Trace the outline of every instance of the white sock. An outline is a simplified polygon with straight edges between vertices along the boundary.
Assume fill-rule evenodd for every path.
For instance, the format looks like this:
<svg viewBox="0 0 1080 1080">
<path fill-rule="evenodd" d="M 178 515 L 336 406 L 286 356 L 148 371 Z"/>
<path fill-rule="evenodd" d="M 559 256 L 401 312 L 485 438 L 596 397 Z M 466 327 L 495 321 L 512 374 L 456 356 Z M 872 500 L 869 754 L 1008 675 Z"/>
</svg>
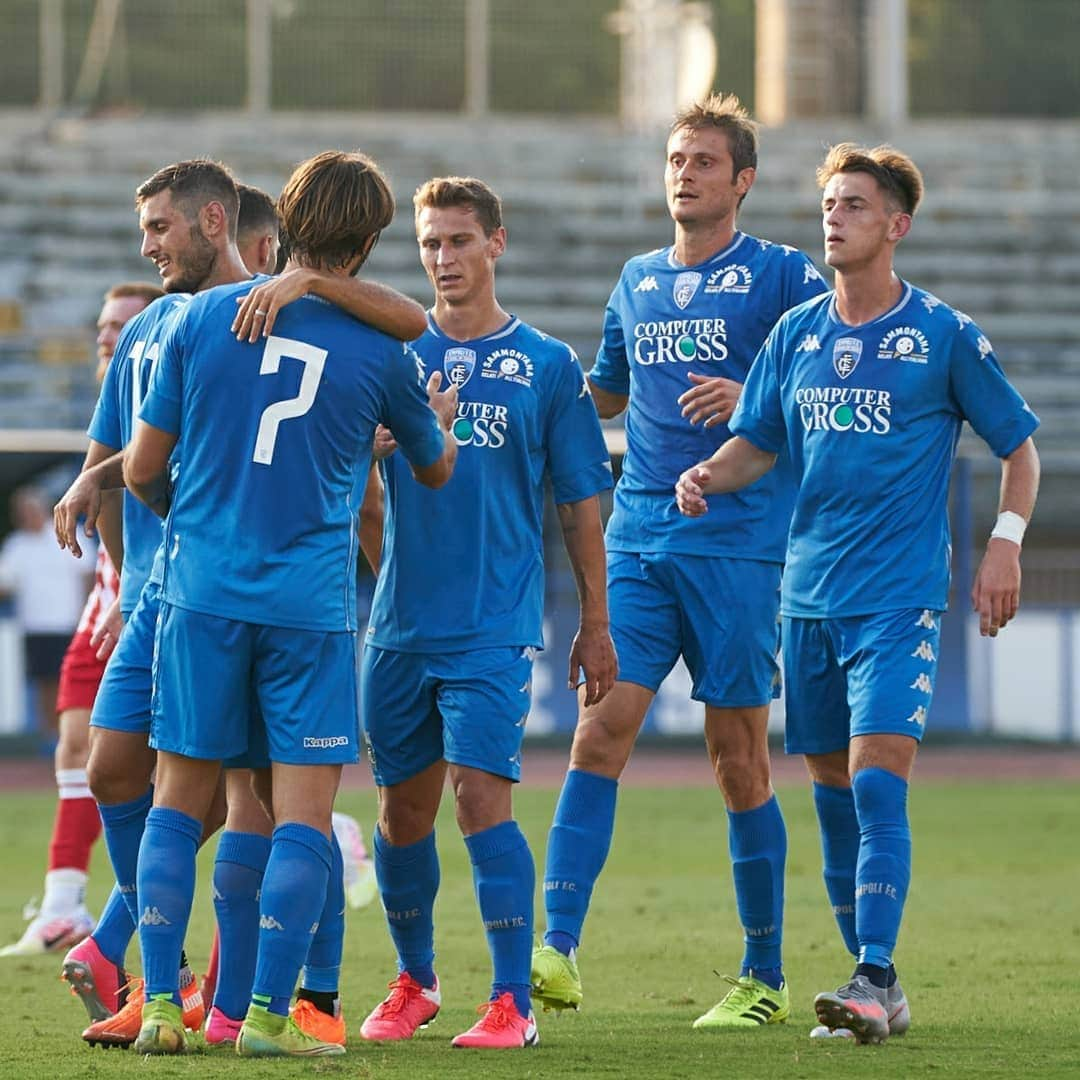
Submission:
<svg viewBox="0 0 1080 1080">
<path fill-rule="evenodd" d="M 49 871 L 46 875 L 44 896 L 41 906 L 41 916 L 52 918 L 71 914 L 83 906 L 88 875 L 82 871 L 71 867 Z"/>
</svg>

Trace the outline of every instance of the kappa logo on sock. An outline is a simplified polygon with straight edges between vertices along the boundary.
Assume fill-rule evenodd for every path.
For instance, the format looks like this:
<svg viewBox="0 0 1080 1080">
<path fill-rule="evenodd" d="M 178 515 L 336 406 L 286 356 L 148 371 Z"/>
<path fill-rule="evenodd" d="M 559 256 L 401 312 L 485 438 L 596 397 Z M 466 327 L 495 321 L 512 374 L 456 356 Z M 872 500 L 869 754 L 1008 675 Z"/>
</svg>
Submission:
<svg viewBox="0 0 1080 1080">
<path fill-rule="evenodd" d="M 163 916 L 157 907 L 148 907 L 146 907 L 140 920 L 140 925 L 151 926 L 168 926 L 172 925 L 170 920 Z"/>
<path fill-rule="evenodd" d="M 212 900 L 216 901 L 220 901 L 224 899 L 223 895 L 221 893 L 212 882 L 211 886 Z"/>
<path fill-rule="evenodd" d="M 259 922 L 260 929 L 269 930 L 275 930 L 284 931 L 284 927 L 273 915 L 261 915 Z"/>
</svg>

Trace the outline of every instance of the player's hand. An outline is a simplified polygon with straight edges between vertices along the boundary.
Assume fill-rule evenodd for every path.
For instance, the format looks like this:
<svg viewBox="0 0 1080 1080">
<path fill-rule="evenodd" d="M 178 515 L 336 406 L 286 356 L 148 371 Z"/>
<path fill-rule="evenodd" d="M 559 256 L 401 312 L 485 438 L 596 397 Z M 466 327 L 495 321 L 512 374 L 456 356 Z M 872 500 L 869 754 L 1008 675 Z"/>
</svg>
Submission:
<svg viewBox="0 0 1080 1080">
<path fill-rule="evenodd" d="M 704 496 L 704 489 L 711 479 L 711 473 L 707 466 L 698 464 L 683 472 L 676 484 L 675 491 L 677 506 L 681 513 L 690 517 L 701 517 L 707 512 L 708 506 Z"/>
<path fill-rule="evenodd" d="M 690 371 L 687 376 L 694 386 L 678 397 L 678 402 L 682 407 L 682 414 L 692 425 L 700 423 L 707 429 L 728 421 L 737 405 L 742 387 L 741 383 L 721 377 L 705 376 Z"/>
<path fill-rule="evenodd" d="M 1016 614 L 1019 606 L 1021 575 L 1019 545 L 1005 539 L 993 537 L 988 542 L 987 548 L 976 574 L 971 596 L 974 609 L 980 614 L 980 635 L 995 637 Z"/>
<path fill-rule="evenodd" d="M 96 658 L 100 661 L 106 661 L 114 650 L 118 641 L 123 625 L 118 597 L 112 603 L 103 617 L 91 635 L 89 642 L 91 648 L 96 650 Z"/>
<path fill-rule="evenodd" d="M 260 336 L 265 338 L 271 334 L 279 310 L 308 293 L 316 273 L 309 268 L 294 268 L 252 289 L 245 297 L 237 298 L 238 309 L 231 328 L 239 341 L 256 342 Z"/>
<path fill-rule="evenodd" d="M 450 431 L 456 416 L 458 400 L 458 387 L 451 384 L 446 391 L 439 391 L 442 381 L 442 373 L 436 370 L 429 378 L 426 385 L 429 404 L 438 417 L 444 430 Z"/>
<path fill-rule="evenodd" d="M 102 492 L 100 487 L 90 472 L 82 472 L 54 508 L 54 528 L 59 548 L 70 551 L 74 557 L 81 559 L 83 552 L 78 540 L 78 518 L 85 516 L 84 532 L 87 537 L 94 537 L 96 530 L 96 523 L 101 507 Z"/>
<path fill-rule="evenodd" d="M 618 677 L 618 662 L 613 642 L 606 625 L 601 627 L 582 626 L 576 634 L 571 647 L 569 659 L 568 688 L 575 690 L 579 683 L 579 671 L 584 675 L 584 705 L 589 706 L 600 702 L 611 689 Z"/>
<path fill-rule="evenodd" d="M 390 456 L 397 448 L 397 444 L 389 428 L 382 424 L 378 424 L 375 433 L 372 451 L 372 457 L 375 462 Z"/>
</svg>

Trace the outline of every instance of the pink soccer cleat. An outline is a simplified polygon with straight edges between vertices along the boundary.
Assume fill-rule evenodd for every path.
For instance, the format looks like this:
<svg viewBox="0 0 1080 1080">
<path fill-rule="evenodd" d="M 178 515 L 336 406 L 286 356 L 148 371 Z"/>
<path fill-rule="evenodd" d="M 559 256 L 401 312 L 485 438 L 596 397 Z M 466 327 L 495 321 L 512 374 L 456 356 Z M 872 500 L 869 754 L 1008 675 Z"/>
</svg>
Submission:
<svg viewBox="0 0 1080 1080">
<path fill-rule="evenodd" d="M 466 1032 L 455 1037 L 452 1041 L 452 1046 L 457 1048 L 502 1049 L 522 1048 L 536 1045 L 540 1039 L 532 1011 L 526 1018 L 517 1010 L 512 993 L 505 992 L 495 999 L 478 1007 L 482 1017 Z"/>
</svg>

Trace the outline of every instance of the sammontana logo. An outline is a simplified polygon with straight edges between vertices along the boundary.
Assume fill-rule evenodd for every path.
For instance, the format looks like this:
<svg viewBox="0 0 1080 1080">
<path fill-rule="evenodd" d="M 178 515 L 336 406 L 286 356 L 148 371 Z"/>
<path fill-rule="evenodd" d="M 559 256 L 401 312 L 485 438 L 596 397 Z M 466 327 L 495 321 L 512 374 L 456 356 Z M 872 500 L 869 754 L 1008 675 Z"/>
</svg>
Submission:
<svg viewBox="0 0 1080 1080">
<path fill-rule="evenodd" d="M 898 360 L 926 365 L 929 357 L 929 343 L 924 333 L 917 328 L 908 326 L 900 326 L 890 330 L 879 343 L 877 357 L 881 360 Z"/>
<path fill-rule="evenodd" d="M 703 291 L 707 294 L 730 293 L 735 294 L 747 294 L 750 290 L 753 279 L 752 273 L 747 266 L 740 264 L 734 264 L 716 270 L 710 276 Z"/>
<path fill-rule="evenodd" d="M 510 346 L 493 351 L 484 361 L 481 373 L 482 378 L 492 378 L 503 379 L 526 387 L 530 386 L 534 371 L 533 361 L 524 353 Z"/>
</svg>

